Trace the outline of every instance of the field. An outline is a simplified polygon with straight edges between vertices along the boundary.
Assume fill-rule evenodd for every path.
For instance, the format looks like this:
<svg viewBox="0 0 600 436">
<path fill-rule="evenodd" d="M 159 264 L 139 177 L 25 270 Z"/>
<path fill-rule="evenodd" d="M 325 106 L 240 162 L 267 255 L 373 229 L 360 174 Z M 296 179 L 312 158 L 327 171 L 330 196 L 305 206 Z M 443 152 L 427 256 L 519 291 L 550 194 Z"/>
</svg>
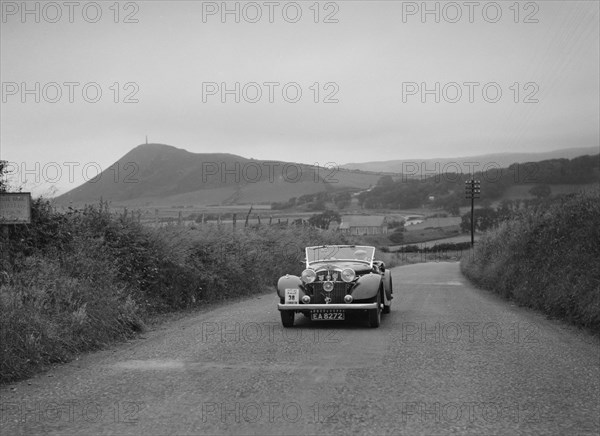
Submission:
<svg viewBox="0 0 600 436">
<path fill-rule="evenodd" d="M 441 228 L 459 226 L 461 221 L 461 217 L 433 217 L 429 218 L 426 218 L 424 222 L 417 224 L 411 225 L 407 225 L 406 228 L 407 232 L 411 232 L 419 230 L 423 230 L 429 228 Z"/>
<path fill-rule="evenodd" d="M 244 227 L 246 218 L 249 211 L 249 206 L 230 205 L 232 206 L 141 208 L 133 210 L 122 208 L 112 208 L 111 213 L 122 216 L 126 214 L 132 220 L 151 227 L 163 227 L 167 225 L 200 226 L 203 215 L 205 224 L 220 224 L 226 227 L 233 227 L 232 214 L 236 214 L 236 224 L 238 228 Z M 404 234 L 404 244 L 412 244 L 438 240 L 459 241 L 467 236 L 460 236 L 460 217 L 431 217 L 418 224 L 406 226 Z M 282 211 L 270 209 L 269 205 L 253 205 L 251 214 L 248 219 L 248 225 L 253 226 L 275 224 L 290 224 L 299 219 L 306 221 L 314 215 L 321 212 L 309 212 L 289 210 Z M 367 215 L 364 211 L 353 210 L 339 212 L 343 215 L 387 216 L 388 221 L 401 221 L 404 217 L 419 215 L 416 211 L 379 211 L 375 214 Z M 389 236 L 391 229 L 388 234 L 352 236 L 352 240 L 358 243 L 382 247 L 392 245 Z"/>
<path fill-rule="evenodd" d="M 293 184 L 274 181 L 249 184 L 237 190 L 231 187 L 204 190 L 168 197 L 160 200 L 151 198 L 138 200 L 132 203 L 111 203 L 112 212 L 122 214 L 126 211 L 141 223 L 153 225 L 169 222 L 175 223 L 181 218 L 182 224 L 190 225 L 205 216 L 205 222 L 217 221 L 220 214 L 223 225 L 231 222 L 231 214 L 236 213 L 238 225 L 243 224 L 251 204 L 252 210 L 248 223 L 254 225 L 261 223 L 291 222 L 297 219 L 306 220 L 320 211 L 308 212 L 299 209 L 271 210 L 269 202 L 287 200 L 292 194 L 297 196 L 324 190 L 323 183 L 299 183 Z M 350 207 L 338 211 L 341 215 L 358 214 L 385 215 L 390 220 L 401 220 L 410 216 L 424 216 L 425 222 L 406 226 L 405 243 L 416 243 L 460 236 L 460 217 L 427 217 L 438 211 L 426 208 L 407 210 L 362 210 L 354 198 Z M 376 182 L 375 175 L 343 171 L 339 171 L 334 174 L 340 185 L 357 187 L 362 184 Z M 533 184 L 510 186 L 501 198 L 503 200 L 530 199 L 534 198 L 529 192 Z M 564 185 L 550 185 L 553 195 L 577 192 L 595 188 L 596 184 L 580 185 Z M 372 243 L 389 245 L 385 237 L 373 237 Z M 469 212 L 469 207 L 460 207 L 460 215 Z M 497 207 L 501 200 L 491 203 L 491 207 Z M 335 205 L 329 203 L 327 207 L 335 210 Z M 227 205 L 229 201 L 244 203 Z M 66 210 L 66 206 L 62 206 L 62 210 Z"/>
</svg>

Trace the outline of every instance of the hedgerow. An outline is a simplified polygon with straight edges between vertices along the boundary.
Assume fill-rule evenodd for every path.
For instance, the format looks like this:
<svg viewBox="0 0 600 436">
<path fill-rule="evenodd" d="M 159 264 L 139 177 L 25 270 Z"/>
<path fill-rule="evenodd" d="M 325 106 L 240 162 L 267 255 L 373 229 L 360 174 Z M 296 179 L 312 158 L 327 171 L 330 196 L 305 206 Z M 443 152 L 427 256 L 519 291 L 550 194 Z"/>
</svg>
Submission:
<svg viewBox="0 0 600 436">
<path fill-rule="evenodd" d="M 25 377 L 52 363 L 69 361 L 79 352 L 101 348 L 109 343 L 127 338 L 144 329 L 147 319 L 157 313 L 196 307 L 210 302 L 263 292 L 272 288 L 279 276 L 285 273 L 301 271 L 302 248 L 307 245 L 342 242 L 339 235 L 307 227 L 268 227 L 231 229 L 215 225 L 199 226 L 195 228 L 178 227 L 154 228 L 146 227 L 123 216 L 113 216 L 105 203 L 63 213 L 55 212 L 48 201 L 38 199 L 32 203 L 32 224 L 11 227 L 8 239 L 3 235 L 0 280 L 0 382 L 7 382 Z"/>
<path fill-rule="evenodd" d="M 522 305 L 540 310 L 552 317 L 563 319 L 600 333 L 600 234 L 600 196 L 598 191 L 558 197 L 554 202 L 525 210 L 508 220 L 501 223 L 498 228 L 485 234 L 478 242 L 472 255 L 461 263 L 461 269 L 468 278 L 481 287 L 491 290 Z"/>
</svg>

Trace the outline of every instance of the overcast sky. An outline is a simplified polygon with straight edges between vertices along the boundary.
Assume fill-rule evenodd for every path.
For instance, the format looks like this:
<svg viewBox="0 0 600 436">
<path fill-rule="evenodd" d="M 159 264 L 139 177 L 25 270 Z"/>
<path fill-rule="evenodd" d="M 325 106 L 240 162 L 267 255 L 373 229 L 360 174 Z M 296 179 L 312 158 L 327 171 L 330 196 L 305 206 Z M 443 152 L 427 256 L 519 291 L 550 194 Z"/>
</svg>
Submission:
<svg viewBox="0 0 600 436">
<path fill-rule="evenodd" d="M 54 161 L 64 169 L 57 186 L 63 191 L 82 182 L 81 167 L 89 163 L 105 168 L 146 139 L 197 152 L 227 152 L 253 158 L 325 164 L 398 159 L 464 156 L 501 152 L 546 151 L 562 148 L 593 146 L 599 144 L 599 3 L 566 1 L 500 2 L 451 3 L 427 2 L 427 9 L 440 12 L 421 15 L 421 2 L 368 1 L 247 3 L 227 2 L 227 8 L 240 13 L 221 14 L 221 2 L 137 1 L 114 6 L 114 2 L 66 2 L 25 2 L 29 11 L 23 15 L 23 2 L 2 2 L 1 34 L 1 158 L 33 170 L 39 161 L 42 183 L 54 174 L 48 164 Z M 67 162 L 79 163 L 70 185 Z M 27 187 L 35 184 L 31 173 Z M 223 83 L 232 93 L 223 93 Z"/>
</svg>

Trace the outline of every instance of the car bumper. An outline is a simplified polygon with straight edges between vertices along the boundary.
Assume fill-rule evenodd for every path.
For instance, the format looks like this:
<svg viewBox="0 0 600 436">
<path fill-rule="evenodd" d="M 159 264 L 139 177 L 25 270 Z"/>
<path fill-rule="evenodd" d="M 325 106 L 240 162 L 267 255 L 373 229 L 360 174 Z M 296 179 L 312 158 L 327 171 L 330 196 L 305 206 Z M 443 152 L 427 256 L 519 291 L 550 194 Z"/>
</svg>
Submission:
<svg viewBox="0 0 600 436">
<path fill-rule="evenodd" d="M 377 309 L 377 302 L 372 303 L 353 303 L 331 304 L 278 304 L 278 310 L 282 311 L 293 310 L 362 310 Z"/>
</svg>

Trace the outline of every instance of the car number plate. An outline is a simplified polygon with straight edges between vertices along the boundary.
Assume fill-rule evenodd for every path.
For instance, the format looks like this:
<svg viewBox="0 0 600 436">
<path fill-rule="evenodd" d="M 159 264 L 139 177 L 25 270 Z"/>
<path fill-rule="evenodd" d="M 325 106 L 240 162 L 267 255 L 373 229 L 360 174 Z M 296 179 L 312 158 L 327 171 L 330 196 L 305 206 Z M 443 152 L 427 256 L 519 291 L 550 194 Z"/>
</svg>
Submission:
<svg viewBox="0 0 600 436">
<path fill-rule="evenodd" d="M 297 289 L 285 289 L 285 304 L 299 304 L 299 290 Z"/>
<path fill-rule="evenodd" d="M 311 313 L 311 320 L 345 320 L 345 311 L 325 310 L 312 310 Z"/>
</svg>

